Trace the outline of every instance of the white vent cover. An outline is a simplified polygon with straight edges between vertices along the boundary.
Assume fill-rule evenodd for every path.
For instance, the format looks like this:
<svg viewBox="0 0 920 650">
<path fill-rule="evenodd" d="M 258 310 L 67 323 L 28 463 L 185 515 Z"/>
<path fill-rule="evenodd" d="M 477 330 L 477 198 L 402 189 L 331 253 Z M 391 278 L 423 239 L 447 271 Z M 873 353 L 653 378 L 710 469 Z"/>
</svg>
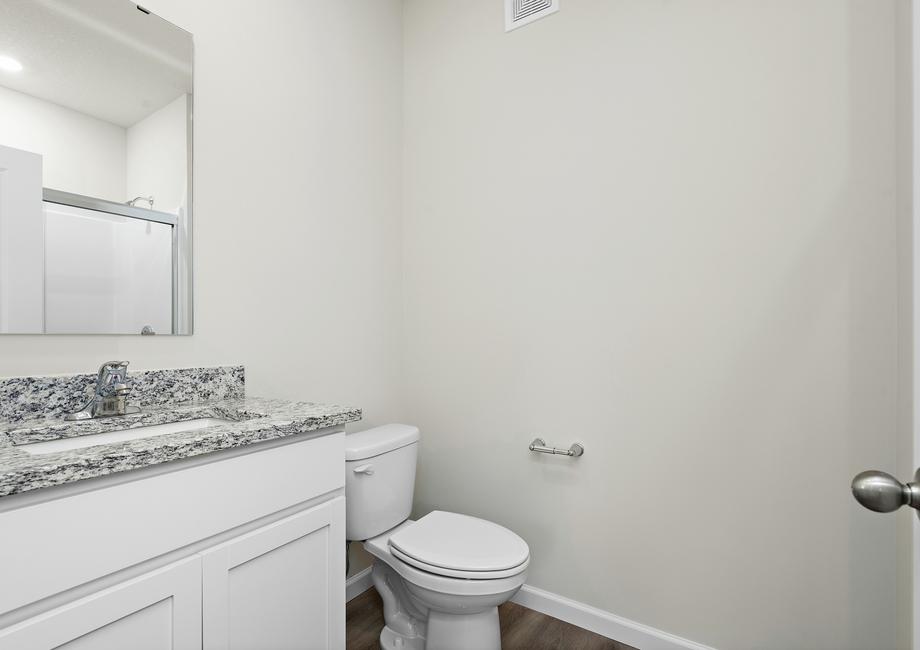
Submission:
<svg viewBox="0 0 920 650">
<path fill-rule="evenodd" d="M 505 27 L 507 32 L 530 23 L 538 19 L 559 11 L 559 0 L 505 0 Z"/>
</svg>

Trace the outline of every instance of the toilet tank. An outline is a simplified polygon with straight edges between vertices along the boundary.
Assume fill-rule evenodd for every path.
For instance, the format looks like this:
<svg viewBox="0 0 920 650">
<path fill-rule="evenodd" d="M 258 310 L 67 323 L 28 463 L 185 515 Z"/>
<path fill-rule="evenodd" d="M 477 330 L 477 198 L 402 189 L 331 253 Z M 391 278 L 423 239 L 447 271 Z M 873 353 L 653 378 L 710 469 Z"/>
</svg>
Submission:
<svg viewBox="0 0 920 650">
<path fill-rule="evenodd" d="M 346 539 L 354 541 L 365 540 L 383 533 L 408 519 L 412 508 L 419 433 L 419 429 L 413 426 L 398 424 L 390 424 L 346 435 L 345 444 L 346 486 Z"/>
</svg>

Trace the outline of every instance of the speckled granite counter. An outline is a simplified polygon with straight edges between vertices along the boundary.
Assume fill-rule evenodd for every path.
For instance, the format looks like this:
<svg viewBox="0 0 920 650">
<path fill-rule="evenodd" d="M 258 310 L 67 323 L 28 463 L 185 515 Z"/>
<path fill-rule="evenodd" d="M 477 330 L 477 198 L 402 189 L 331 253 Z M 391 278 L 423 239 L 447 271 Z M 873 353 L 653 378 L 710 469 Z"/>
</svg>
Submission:
<svg viewBox="0 0 920 650">
<path fill-rule="evenodd" d="M 361 420 L 361 409 L 339 406 L 245 397 L 243 368 L 230 368 L 190 369 L 129 373 L 129 383 L 133 389 L 131 403 L 141 406 L 142 413 L 76 422 L 63 422 L 63 413 L 77 408 L 87 385 L 91 386 L 96 378 L 90 375 L 0 379 L 0 497 L 141 468 L 218 451 L 314 431 Z M 24 444 L 190 420 L 208 417 L 231 421 L 206 428 L 36 455 L 24 450 Z"/>
</svg>

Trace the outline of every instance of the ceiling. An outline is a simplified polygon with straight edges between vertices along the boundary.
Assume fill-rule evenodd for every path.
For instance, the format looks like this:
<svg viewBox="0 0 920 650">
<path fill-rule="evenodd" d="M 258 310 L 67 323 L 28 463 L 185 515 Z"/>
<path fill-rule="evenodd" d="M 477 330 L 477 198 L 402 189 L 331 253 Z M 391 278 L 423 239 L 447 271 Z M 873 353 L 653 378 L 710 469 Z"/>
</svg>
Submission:
<svg viewBox="0 0 920 650">
<path fill-rule="evenodd" d="M 24 69 L 19 73 L 0 72 L 0 85 L 64 106 L 124 127 L 131 126 L 183 94 L 192 92 L 192 36 L 155 15 L 146 13 L 128 0 L 0 0 L 0 55 L 8 55 L 22 63 Z"/>
</svg>

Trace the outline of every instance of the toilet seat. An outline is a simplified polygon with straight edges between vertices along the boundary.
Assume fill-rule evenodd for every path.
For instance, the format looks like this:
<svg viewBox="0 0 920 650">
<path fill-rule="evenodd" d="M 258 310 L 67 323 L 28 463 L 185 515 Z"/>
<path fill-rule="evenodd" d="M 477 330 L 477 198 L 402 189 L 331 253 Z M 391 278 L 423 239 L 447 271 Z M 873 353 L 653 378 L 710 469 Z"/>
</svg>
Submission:
<svg viewBox="0 0 920 650">
<path fill-rule="evenodd" d="M 393 556 L 419 569 L 437 575 L 468 579 L 496 579 L 514 576 L 525 570 L 529 562 L 529 548 L 524 540 L 511 531 L 495 523 L 474 517 L 443 511 L 434 511 L 407 527 L 402 527 L 389 536 L 388 547 Z"/>
<path fill-rule="evenodd" d="M 511 577 L 517 575 L 526 569 L 529 563 L 529 560 L 515 567 L 500 571 L 463 571 L 430 565 L 421 562 L 404 554 L 394 547 L 390 547 L 389 550 L 392 556 L 422 571 L 440 576 L 474 580 L 487 580 Z"/>
<path fill-rule="evenodd" d="M 363 545 L 366 551 L 392 568 L 404 581 L 438 593 L 461 596 L 481 596 L 502 593 L 519 588 L 526 578 L 529 561 L 520 567 L 519 573 L 508 577 L 489 579 L 467 579 L 441 575 L 417 568 L 394 555 L 388 541 L 390 537 L 400 531 L 415 525 L 416 521 L 408 520 L 393 529 L 383 534 L 365 541 Z"/>
</svg>

